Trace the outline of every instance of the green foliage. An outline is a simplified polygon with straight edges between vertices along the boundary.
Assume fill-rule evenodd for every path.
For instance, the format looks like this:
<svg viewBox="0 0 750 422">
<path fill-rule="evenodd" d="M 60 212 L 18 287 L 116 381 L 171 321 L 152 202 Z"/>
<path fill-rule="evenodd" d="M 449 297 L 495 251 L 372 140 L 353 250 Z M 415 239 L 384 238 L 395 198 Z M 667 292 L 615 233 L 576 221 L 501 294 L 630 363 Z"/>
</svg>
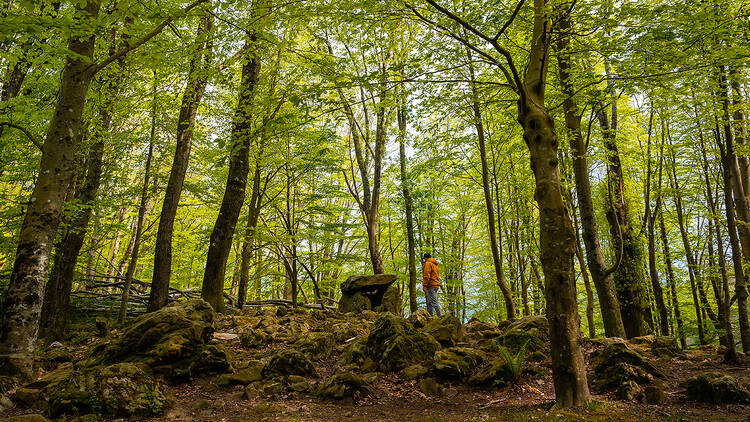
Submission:
<svg viewBox="0 0 750 422">
<path fill-rule="evenodd" d="M 517 383 L 522 374 L 524 369 L 527 342 L 522 345 L 516 355 L 514 356 L 509 349 L 498 343 L 498 353 L 506 362 L 507 368 L 511 376 L 511 380 Z"/>
</svg>

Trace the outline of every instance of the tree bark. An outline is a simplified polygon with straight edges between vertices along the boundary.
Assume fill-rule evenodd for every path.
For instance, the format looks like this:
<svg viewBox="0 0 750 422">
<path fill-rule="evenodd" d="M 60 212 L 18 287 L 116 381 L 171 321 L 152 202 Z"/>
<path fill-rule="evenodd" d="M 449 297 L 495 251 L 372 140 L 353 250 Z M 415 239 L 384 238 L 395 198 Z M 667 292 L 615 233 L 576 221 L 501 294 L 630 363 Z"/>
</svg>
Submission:
<svg viewBox="0 0 750 422">
<path fill-rule="evenodd" d="M 416 257 L 414 235 L 414 228 L 412 202 L 406 166 L 405 140 L 406 128 L 406 116 L 405 93 L 401 93 L 399 108 L 397 112 L 398 128 L 400 174 L 402 189 L 402 193 L 405 205 L 405 215 L 407 234 L 408 269 L 409 273 L 409 300 L 410 312 L 414 312 L 418 309 L 417 302 L 417 290 L 416 286 L 417 282 Z"/>
<path fill-rule="evenodd" d="M 144 172 L 144 176 L 139 205 L 132 254 L 125 275 L 118 320 L 121 325 L 126 321 L 130 287 L 137 267 L 142 234 L 148 203 L 148 193 L 155 137 L 156 126 L 157 98 L 157 78 L 155 70 L 152 91 L 152 111 L 151 129 L 149 141 L 149 147 Z"/>
<path fill-rule="evenodd" d="M 557 407 L 583 406 L 590 398 L 585 368 L 579 342 L 580 338 L 575 278 L 573 260 L 575 252 L 575 239 L 570 218 L 563 200 L 558 171 L 558 159 L 557 155 L 558 139 L 554 129 L 554 124 L 544 105 L 544 99 L 551 31 L 548 10 L 552 6 L 544 0 L 534 0 L 534 26 L 528 64 L 525 72 L 518 104 L 518 120 L 524 131 L 523 137 L 531 156 L 531 167 L 535 177 L 535 198 L 540 212 L 540 256 L 546 282 L 545 296 L 547 307 L 546 315 L 550 325 L 551 359 Z"/>
<path fill-rule="evenodd" d="M 250 56 L 243 66 L 238 105 L 234 118 L 232 131 L 228 178 L 220 210 L 211 234 L 203 280 L 201 297 L 214 307 L 215 312 L 225 312 L 226 309 L 223 296 L 223 288 L 226 262 L 230 251 L 234 231 L 244 199 L 249 169 L 249 154 L 252 125 L 251 111 L 261 66 L 260 58 L 256 44 L 257 33 L 254 31 L 249 35 L 248 48 Z M 253 3 L 254 13 L 258 10 L 258 0 Z"/>
<path fill-rule="evenodd" d="M 213 26 L 213 16 L 210 3 L 197 29 L 196 38 L 198 46 L 191 59 L 177 124 L 175 152 L 162 206 L 157 233 L 154 253 L 153 276 L 147 311 L 156 311 L 167 303 L 171 272 L 173 227 L 188 165 L 193 137 L 193 131 L 198 107 L 201 101 L 207 85 L 212 58 L 212 49 L 211 34 Z"/>
<path fill-rule="evenodd" d="M 648 230 L 648 263 L 649 275 L 653 291 L 659 318 L 659 326 L 662 335 L 669 336 L 669 323 L 668 312 L 664 300 L 663 290 L 659 280 L 656 265 L 655 226 L 655 214 L 657 214 L 662 204 L 662 198 L 661 191 L 657 192 L 656 204 L 653 211 L 651 209 L 651 176 L 652 178 L 651 154 L 653 119 L 654 112 L 653 103 L 650 111 L 646 158 L 647 162 L 646 192 L 644 218 L 646 222 Z M 661 189 L 663 154 L 663 138 L 659 158 L 659 189 Z"/>
<path fill-rule="evenodd" d="M 585 247 L 588 266 L 599 300 L 605 332 L 605 336 L 625 338 L 626 335 L 612 274 L 615 269 L 607 267 L 600 246 L 589 176 L 586 146 L 581 131 L 581 118 L 574 96 L 575 92 L 571 79 L 571 60 L 569 52 L 569 39 L 570 23 L 568 17 L 562 17 L 559 22 L 561 34 L 557 42 L 557 52 L 562 90 L 566 98 L 563 104 L 572 157 L 577 197 L 581 216 L 582 236 Z"/>
<path fill-rule="evenodd" d="M 490 241 L 490 247 L 492 255 L 496 278 L 496 282 L 503 295 L 505 305 L 506 315 L 508 319 L 512 320 L 516 318 L 516 312 L 511 290 L 505 280 L 502 264 L 502 259 L 499 253 L 499 248 L 497 236 L 495 231 L 496 225 L 492 197 L 490 189 L 489 174 L 487 158 L 484 128 L 481 111 L 479 107 L 479 100 L 475 80 L 474 68 L 472 59 L 471 50 L 467 49 L 467 54 L 470 78 L 470 84 L 472 100 L 472 109 L 477 136 L 482 171 L 482 185 L 488 219 L 488 230 Z"/>
<path fill-rule="evenodd" d="M 69 40 L 68 49 L 73 52 L 66 60 L 55 110 L 49 126 L 43 149 L 39 175 L 34 186 L 18 240 L 18 246 L 8 289 L 3 305 L 0 326 L 0 373 L 27 379 L 32 377 L 33 354 L 39 327 L 39 318 L 45 281 L 48 273 L 50 252 L 60 220 L 60 216 L 67 187 L 71 182 L 75 169 L 72 165 L 74 161 L 75 141 L 81 119 L 88 87 L 93 75 L 89 70 L 94 50 L 94 36 L 87 34 L 80 37 L 74 36 Z M 85 27 L 91 27 L 90 21 L 98 15 L 100 4 L 98 0 L 90 0 L 76 5 L 75 20 Z"/>
<path fill-rule="evenodd" d="M 732 214 L 731 221 L 727 215 L 727 223 L 729 227 L 731 245 L 733 235 L 738 238 L 737 248 L 741 248 L 741 253 L 733 252 L 733 259 L 735 263 L 735 286 L 738 308 L 738 316 L 742 346 L 745 352 L 750 351 L 750 326 L 748 322 L 747 301 L 748 294 L 742 260 L 750 258 L 750 228 L 748 224 L 750 220 L 748 205 L 744 192 L 747 188 L 743 185 L 735 151 L 734 136 L 730 122 L 726 75 L 724 67 L 719 65 L 719 87 L 718 96 L 721 102 L 724 131 L 724 144 L 722 149 L 726 208 L 727 213 L 736 211 L 736 218 Z M 741 274 L 738 277 L 738 267 Z M 736 229 L 736 233 L 731 232 Z"/>
</svg>

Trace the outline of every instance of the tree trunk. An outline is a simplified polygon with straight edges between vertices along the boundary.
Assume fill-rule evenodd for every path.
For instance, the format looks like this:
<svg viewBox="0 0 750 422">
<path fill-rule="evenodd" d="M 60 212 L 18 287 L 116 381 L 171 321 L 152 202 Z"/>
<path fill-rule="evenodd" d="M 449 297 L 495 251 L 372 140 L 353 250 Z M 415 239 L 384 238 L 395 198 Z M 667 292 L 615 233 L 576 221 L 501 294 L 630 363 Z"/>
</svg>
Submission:
<svg viewBox="0 0 750 422">
<path fill-rule="evenodd" d="M 569 53 L 569 39 L 570 23 L 568 17 L 562 17 L 559 24 L 562 33 L 557 43 L 558 62 L 562 90 L 566 97 L 563 105 L 572 155 L 577 198 L 581 216 L 582 236 L 585 247 L 588 266 L 599 300 L 606 337 L 626 337 L 623 321 L 612 275 L 614 269 L 606 266 L 599 242 L 598 233 L 589 177 L 586 146 L 581 131 L 581 118 L 574 97 L 575 91 L 570 77 L 571 73 L 571 61 Z"/>
<path fill-rule="evenodd" d="M 648 263 L 649 275 L 653 291 L 659 318 L 659 326 L 662 335 L 669 336 L 669 323 L 668 312 L 664 300 L 663 290 L 659 280 L 656 265 L 655 226 L 655 214 L 657 214 L 662 204 L 661 186 L 663 155 L 663 138 L 659 158 L 659 192 L 657 192 L 656 204 L 652 214 L 651 205 L 651 179 L 652 175 L 651 156 L 651 144 L 654 112 L 652 103 L 650 113 L 646 155 L 647 165 L 646 192 L 644 218 L 646 222 L 648 230 Z"/>
<path fill-rule="evenodd" d="M 156 71 L 154 71 L 154 79 L 152 89 L 152 112 L 151 128 L 148 153 L 144 170 L 144 176 L 139 205 L 138 214 L 135 230 L 135 234 L 131 256 L 125 275 L 118 319 L 120 324 L 124 324 L 127 316 L 127 311 L 130 289 L 137 266 L 142 235 L 148 203 L 148 193 L 155 137 L 157 109 L 157 82 Z"/>
<path fill-rule="evenodd" d="M 727 216 L 727 222 L 730 232 L 736 229 L 739 236 L 737 247 L 741 247 L 742 254 L 733 253 L 733 260 L 739 260 L 735 265 L 735 288 L 737 300 L 741 342 L 745 352 L 750 351 L 750 326 L 748 322 L 747 301 L 748 294 L 744 272 L 740 269 L 741 276 L 737 276 L 737 268 L 743 269 L 743 258 L 750 258 L 750 228 L 748 224 L 750 220 L 748 205 L 744 193 L 747 187 L 743 186 L 734 145 L 734 137 L 730 122 L 726 75 L 724 67 L 719 65 L 719 97 L 721 101 L 724 130 L 723 161 L 725 190 L 730 189 L 725 195 L 727 214 L 731 210 L 737 213 L 737 218 L 733 215 L 731 219 Z M 732 233 L 730 233 L 730 244 L 732 240 Z"/>
<path fill-rule="evenodd" d="M 193 53 L 188 73 L 177 124 L 175 152 L 160 215 L 154 252 L 153 276 L 147 311 L 156 311 L 167 303 L 171 272 L 173 227 L 188 165 L 197 110 L 205 91 L 209 76 L 209 70 L 212 59 L 212 50 L 211 33 L 213 26 L 213 15 L 209 5 L 197 29 L 196 38 L 197 50 Z"/>
<path fill-rule="evenodd" d="M 544 0 L 534 0 L 534 27 L 528 65 L 526 69 L 518 103 L 518 120 L 524 131 L 523 137 L 531 156 L 531 167 L 535 177 L 535 198 L 540 212 L 540 255 L 546 283 L 545 295 L 547 307 L 546 313 L 550 326 L 551 360 L 557 405 L 564 408 L 584 405 L 590 398 L 585 367 L 579 343 L 580 338 L 575 277 L 573 259 L 575 252 L 575 238 L 570 220 L 562 195 L 558 170 L 558 158 L 557 153 L 558 139 L 554 129 L 554 124 L 544 105 L 544 92 L 546 80 L 550 39 L 550 22 L 547 15 L 549 4 Z"/>
<path fill-rule="evenodd" d="M 20 232 L 14 264 L 9 285 L 3 305 L 0 326 L 0 373 L 31 379 L 34 347 L 37 339 L 44 286 L 48 273 L 50 252 L 60 220 L 65 194 L 75 172 L 74 164 L 75 139 L 79 126 L 89 84 L 93 75 L 89 70 L 94 50 L 94 35 L 81 38 L 70 37 L 68 48 L 74 54 L 67 57 L 54 114 L 49 126 L 43 149 L 39 171 Z M 76 5 L 75 20 L 85 27 L 91 27 L 90 21 L 97 17 L 100 5 L 99 0 L 90 0 Z"/>
<path fill-rule="evenodd" d="M 488 217 L 488 230 L 490 241 L 490 247 L 492 254 L 496 278 L 496 282 L 503 295 L 505 305 L 506 315 L 508 319 L 512 320 L 516 318 L 516 311 L 511 291 L 506 282 L 502 265 L 502 259 L 499 254 L 499 248 L 498 241 L 495 230 L 496 224 L 491 191 L 490 191 L 488 166 L 486 149 L 484 128 L 481 111 L 479 107 L 479 100 L 475 81 L 474 70 L 471 52 L 467 47 L 467 53 L 469 68 L 471 93 L 472 97 L 472 108 L 478 143 L 482 170 L 482 184 L 486 209 Z"/>
<path fill-rule="evenodd" d="M 252 251 L 257 223 L 260 213 L 260 208 L 262 200 L 262 195 L 260 194 L 261 174 L 261 169 L 260 150 L 256 159 L 250 203 L 248 209 L 248 220 L 244 235 L 241 254 L 240 274 L 238 298 L 238 308 L 242 309 L 246 301 L 249 278 L 249 271 L 250 261 L 252 257 Z"/>
<path fill-rule="evenodd" d="M 399 149 L 400 175 L 405 207 L 405 215 L 407 234 L 408 272 L 409 270 L 409 300 L 410 312 L 414 312 L 418 309 L 417 300 L 417 277 L 413 218 L 412 201 L 406 167 L 405 139 L 406 129 L 406 111 L 405 98 L 401 97 L 399 107 L 397 112 Z M 405 96 L 404 92 L 400 95 Z"/>
<path fill-rule="evenodd" d="M 663 252 L 665 263 L 667 279 L 670 289 L 672 306 L 674 311 L 675 318 L 677 325 L 677 332 L 682 349 L 686 349 L 686 341 L 684 327 L 677 295 L 675 279 L 668 242 L 667 234 L 664 222 L 663 209 L 659 214 L 659 222 Z"/>
<path fill-rule="evenodd" d="M 230 251 L 234 231 L 244 200 L 249 168 L 249 150 L 251 142 L 252 119 L 250 113 L 253 104 L 254 92 L 259 78 L 261 62 L 257 51 L 250 51 L 249 60 L 243 65 L 238 104 L 234 119 L 231 141 L 228 178 L 220 210 L 211 234 L 206 263 L 206 269 L 204 274 L 201 297 L 214 307 L 215 312 L 225 312 L 226 309 L 223 296 L 223 288 L 226 262 Z M 256 41 L 256 33 L 252 32 L 247 42 L 251 50 L 254 46 Z M 257 10 L 257 0 L 252 7 Z"/>
</svg>

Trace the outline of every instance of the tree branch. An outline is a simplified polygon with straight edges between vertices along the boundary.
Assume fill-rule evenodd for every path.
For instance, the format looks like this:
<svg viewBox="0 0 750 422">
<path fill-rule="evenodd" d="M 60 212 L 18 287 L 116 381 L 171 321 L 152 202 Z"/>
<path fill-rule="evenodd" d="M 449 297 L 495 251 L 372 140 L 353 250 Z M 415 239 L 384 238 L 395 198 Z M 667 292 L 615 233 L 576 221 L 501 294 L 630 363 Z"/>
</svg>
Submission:
<svg viewBox="0 0 750 422">
<path fill-rule="evenodd" d="M 176 18 L 174 16 L 170 16 L 157 26 L 150 32 L 133 43 L 123 48 L 111 55 L 101 62 L 97 64 L 92 64 L 89 71 L 90 71 L 92 75 L 97 73 L 116 60 L 124 56 L 130 52 L 144 44 L 157 35 Z M 184 14 L 208 0 L 196 0 L 196 1 L 187 6 L 181 13 Z"/>
<path fill-rule="evenodd" d="M 13 123 L 7 122 L 0 122 L 0 127 L 5 126 L 11 127 L 16 129 L 20 131 L 41 151 L 43 148 L 43 143 L 33 136 L 30 131 L 23 127 L 19 125 Z"/>
</svg>

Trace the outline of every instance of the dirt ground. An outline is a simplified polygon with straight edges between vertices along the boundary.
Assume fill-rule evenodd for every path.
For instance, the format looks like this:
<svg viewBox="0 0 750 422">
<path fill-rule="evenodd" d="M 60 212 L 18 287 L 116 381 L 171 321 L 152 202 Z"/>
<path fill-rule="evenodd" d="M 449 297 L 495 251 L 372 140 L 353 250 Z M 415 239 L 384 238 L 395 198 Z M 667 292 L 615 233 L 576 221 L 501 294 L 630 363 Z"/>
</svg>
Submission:
<svg viewBox="0 0 750 422">
<path fill-rule="evenodd" d="M 480 389 L 458 382 L 438 379 L 442 392 L 438 397 L 423 395 L 415 381 L 404 381 L 398 373 L 382 374 L 375 383 L 373 393 L 367 396 L 350 398 L 343 401 L 323 400 L 309 393 L 288 392 L 272 398 L 266 397 L 243 398 L 243 386 L 219 387 L 214 383 L 216 375 L 203 377 L 181 385 L 162 384 L 174 400 L 163 416 L 144 420 L 153 421 L 447 421 L 465 422 L 474 421 L 518 421 L 539 420 L 562 421 L 582 420 L 601 421 L 750 421 L 750 404 L 714 405 L 685 400 L 683 382 L 699 372 L 712 371 L 727 373 L 750 385 L 750 357 L 737 365 L 724 365 L 715 347 L 706 347 L 669 359 L 648 357 L 668 376 L 665 392 L 667 402 L 660 405 L 649 405 L 634 401 L 627 402 L 615 400 L 611 395 L 593 395 L 593 401 L 584 409 L 553 411 L 554 393 L 549 362 L 527 363 L 527 369 L 518 383 L 511 386 Z M 335 355 L 316 363 L 317 378 L 311 379 L 313 385 L 342 370 Z M 277 347 L 289 347 L 286 343 L 270 345 L 265 350 L 244 348 L 237 339 L 221 340 L 239 356 L 259 356 Z M 0 414 L 0 419 L 35 412 L 28 409 L 12 408 Z M 584 356 L 588 365 L 596 345 L 584 341 Z M 76 351 L 76 359 L 90 346 L 82 345 Z M 645 356 L 650 356 L 645 347 L 637 346 L 642 348 Z M 589 381 L 593 377 L 589 369 Z"/>
<path fill-rule="evenodd" d="M 747 361 L 731 366 L 722 364 L 717 354 L 710 350 L 689 351 L 684 357 L 656 361 L 657 365 L 668 377 L 666 392 L 667 403 L 660 405 L 648 405 L 638 402 L 623 402 L 606 395 L 593 395 L 594 401 L 587 408 L 573 411 L 553 411 L 554 393 L 551 375 L 538 375 L 544 372 L 544 363 L 530 366 L 530 370 L 517 385 L 503 388 L 477 389 L 459 383 L 441 382 L 443 393 L 441 397 L 428 397 L 420 392 L 415 381 L 403 381 L 397 373 L 383 375 L 376 384 L 376 391 L 369 396 L 343 402 L 322 400 L 308 394 L 292 393 L 271 399 L 244 399 L 242 386 L 218 388 L 207 378 L 183 385 L 166 387 L 175 396 L 175 404 L 163 417 L 150 420 L 185 421 L 437 421 L 516 421 L 539 420 L 564 421 L 575 420 L 610 421 L 750 421 L 750 404 L 714 405 L 684 400 L 682 383 L 695 374 L 706 371 L 718 371 L 731 374 L 746 383 L 750 383 L 750 366 Z M 317 367 L 324 373 L 334 368 L 332 361 Z M 587 346 L 585 355 L 588 362 L 591 348 Z"/>
</svg>

